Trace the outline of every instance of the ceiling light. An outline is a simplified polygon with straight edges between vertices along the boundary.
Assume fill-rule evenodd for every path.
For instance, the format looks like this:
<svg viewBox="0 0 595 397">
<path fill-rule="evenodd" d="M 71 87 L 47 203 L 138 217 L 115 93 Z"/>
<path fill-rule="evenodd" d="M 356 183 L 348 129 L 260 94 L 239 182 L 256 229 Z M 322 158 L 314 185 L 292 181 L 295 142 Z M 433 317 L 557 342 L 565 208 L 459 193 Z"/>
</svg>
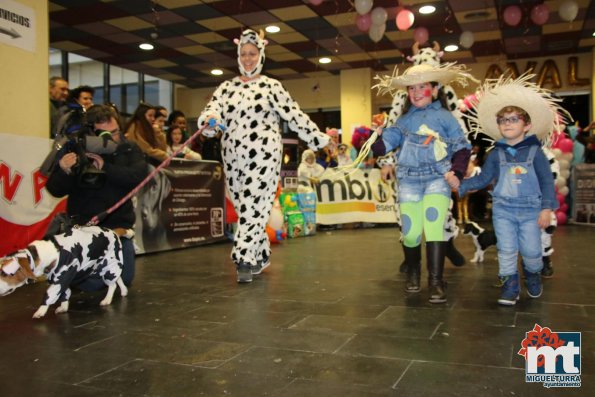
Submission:
<svg viewBox="0 0 595 397">
<path fill-rule="evenodd" d="M 138 46 L 143 50 L 147 50 L 146 51 L 155 49 L 154 48 L 154 46 L 152 44 L 148 43 L 142 43 Z"/>
<path fill-rule="evenodd" d="M 331 63 L 331 59 L 327 57 L 323 57 L 319 59 L 319 63 L 324 64 L 326 64 Z"/>
<path fill-rule="evenodd" d="M 211 74 L 214 75 L 218 76 L 223 74 L 223 71 L 220 69 L 213 69 L 212 71 L 211 69 Z"/>
<path fill-rule="evenodd" d="M 457 45 L 453 44 L 448 44 L 444 49 L 444 51 L 451 52 L 457 51 L 459 47 Z"/>
<path fill-rule="evenodd" d="M 281 30 L 278 26 L 274 25 L 270 25 L 265 28 L 265 29 L 266 32 L 271 33 L 277 33 Z"/>
<path fill-rule="evenodd" d="M 426 5 L 419 8 L 420 15 L 421 14 L 430 14 L 434 13 L 436 9 L 434 6 L 430 5 Z"/>
</svg>

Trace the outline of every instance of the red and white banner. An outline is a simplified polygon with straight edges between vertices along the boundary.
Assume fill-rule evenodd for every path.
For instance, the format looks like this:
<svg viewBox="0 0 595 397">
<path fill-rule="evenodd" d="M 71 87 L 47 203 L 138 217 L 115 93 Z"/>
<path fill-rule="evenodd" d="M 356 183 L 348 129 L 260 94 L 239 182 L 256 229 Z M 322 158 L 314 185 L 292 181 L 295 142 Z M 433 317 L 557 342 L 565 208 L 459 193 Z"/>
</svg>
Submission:
<svg viewBox="0 0 595 397">
<path fill-rule="evenodd" d="M 66 200 L 53 198 L 45 189 L 46 178 L 39 173 L 40 166 L 50 149 L 52 142 L 48 139 L 0 133 L 0 198 L 0 256 L 24 247 L 32 241 L 43 237 L 49 223 L 56 212 L 64 211 Z"/>
</svg>

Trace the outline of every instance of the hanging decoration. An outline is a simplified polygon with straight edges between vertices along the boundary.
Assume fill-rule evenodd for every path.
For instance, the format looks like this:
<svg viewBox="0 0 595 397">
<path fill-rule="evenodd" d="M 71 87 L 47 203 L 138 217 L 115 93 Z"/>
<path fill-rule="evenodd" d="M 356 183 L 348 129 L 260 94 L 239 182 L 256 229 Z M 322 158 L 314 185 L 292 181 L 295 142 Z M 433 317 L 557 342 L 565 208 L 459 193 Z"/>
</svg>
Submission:
<svg viewBox="0 0 595 397">
<path fill-rule="evenodd" d="M 559 70 L 556 64 L 553 60 L 549 59 L 545 61 L 540 70 L 537 79 L 537 84 L 539 87 L 543 87 L 548 84 L 554 89 L 557 89 L 561 87 L 561 82 Z"/>
<path fill-rule="evenodd" d="M 426 27 L 418 27 L 414 29 L 413 35 L 415 42 L 416 42 L 423 45 L 424 44 L 428 41 L 429 37 L 429 33 Z"/>
<path fill-rule="evenodd" d="M 591 83 L 589 78 L 577 78 L 578 64 L 578 59 L 576 56 L 568 57 L 568 81 L 569 85 L 576 86 L 585 86 Z"/>
<path fill-rule="evenodd" d="M 369 13 L 373 6 L 373 0 L 355 0 L 354 4 L 356 12 L 360 15 L 364 15 Z"/>
<path fill-rule="evenodd" d="M 408 30 L 413 24 L 415 19 L 414 14 L 410 10 L 402 8 L 397 14 L 396 17 L 396 24 L 399 30 L 404 31 Z"/>
<path fill-rule="evenodd" d="M 503 19 L 506 24 L 510 26 L 517 26 L 520 22 L 522 18 L 522 11 L 520 7 L 516 5 L 510 5 L 505 8 L 503 14 Z"/>
<path fill-rule="evenodd" d="M 359 30 L 363 32 L 368 32 L 372 24 L 371 16 L 368 12 L 368 14 L 361 15 L 357 15 L 356 18 L 356 25 Z"/>
<path fill-rule="evenodd" d="M 530 16 L 531 19 L 535 24 L 540 26 L 543 25 L 548 21 L 550 12 L 549 8 L 546 3 L 536 5 L 531 9 Z"/>
<path fill-rule="evenodd" d="M 474 40 L 475 40 L 473 32 L 469 31 L 465 31 L 461 33 L 459 41 L 461 45 L 465 48 L 469 48 L 474 44 Z"/>
<path fill-rule="evenodd" d="M 564 0 L 560 5 L 558 12 L 561 19 L 568 22 L 572 22 L 577 17 L 579 8 L 577 3 L 573 0 Z"/>
</svg>

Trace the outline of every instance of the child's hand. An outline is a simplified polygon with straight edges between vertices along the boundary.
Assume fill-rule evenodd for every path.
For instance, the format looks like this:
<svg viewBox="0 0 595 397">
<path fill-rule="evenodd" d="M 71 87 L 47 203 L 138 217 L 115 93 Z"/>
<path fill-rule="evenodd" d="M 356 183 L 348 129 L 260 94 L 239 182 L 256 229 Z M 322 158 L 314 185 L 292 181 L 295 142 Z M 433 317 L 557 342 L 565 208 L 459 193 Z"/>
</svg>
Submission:
<svg viewBox="0 0 595 397">
<path fill-rule="evenodd" d="M 457 190 L 460 184 L 460 180 L 456 176 L 453 171 L 448 171 L 448 172 L 444 174 L 444 177 L 447 182 L 452 189 Z"/>
<path fill-rule="evenodd" d="M 543 209 L 540 213 L 538 219 L 538 225 L 543 229 L 547 228 L 550 224 L 551 221 L 552 211 L 551 209 Z"/>
</svg>

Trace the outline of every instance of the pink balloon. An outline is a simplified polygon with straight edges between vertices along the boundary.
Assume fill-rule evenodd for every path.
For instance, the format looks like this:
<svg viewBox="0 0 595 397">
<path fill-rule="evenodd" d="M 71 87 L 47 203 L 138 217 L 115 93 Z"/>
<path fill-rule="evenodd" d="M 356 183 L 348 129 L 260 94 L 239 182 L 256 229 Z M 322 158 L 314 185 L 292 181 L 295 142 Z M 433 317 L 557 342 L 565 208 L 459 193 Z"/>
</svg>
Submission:
<svg viewBox="0 0 595 397">
<path fill-rule="evenodd" d="M 560 205 L 563 205 L 561 204 L 565 203 L 565 196 L 560 193 L 558 193 L 557 192 L 556 197 Z"/>
<path fill-rule="evenodd" d="M 567 216 L 565 212 L 559 210 L 555 213 L 557 220 L 557 224 L 559 225 L 563 225 L 567 223 Z"/>
<path fill-rule="evenodd" d="M 521 20 L 522 16 L 522 11 L 520 7 L 515 5 L 510 5 L 512 6 L 509 6 L 504 9 L 503 16 L 504 22 L 510 26 L 515 26 L 519 24 Z"/>
<path fill-rule="evenodd" d="M 360 15 L 358 14 L 356 18 L 356 25 L 359 31 L 365 32 L 369 31 L 370 27 L 372 24 L 371 16 L 370 13 L 366 13 L 368 14 Z"/>
<path fill-rule="evenodd" d="M 413 34 L 414 40 L 420 44 L 424 44 L 428 41 L 429 35 L 429 34 L 428 30 L 424 27 L 418 27 L 414 30 Z"/>
<path fill-rule="evenodd" d="M 565 202 L 560 205 L 559 211 L 566 213 L 567 213 L 569 207 L 567 203 Z"/>
<path fill-rule="evenodd" d="M 562 138 L 564 139 L 559 140 L 557 146 L 563 153 L 572 153 L 574 144 L 572 140 L 573 139 L 566 138 Z"/>
<path fill-rule="evenodd" d="M 402 9 L 397 13 L 396 18 L 396 24 L 399 30 L 404 31 L 408 29 L 413 25 L 415 17 L 414 16 L 413 12 L 407 9 Z"/>
<path fill-rule="evenodd" d="M 530 15 L 531 20 L 537 25 L 542 25 L 546 23 L 549 18 L 549 14 L 550 12 L 548 6 L 545 4 L 538 4 L 532 8 Z"/>
<path fill-rule="evenodd" d="M 323 1 L 324 0 L 310 0 L 310 3 L 316 6 L 320 5 Z"/>
</svg>

